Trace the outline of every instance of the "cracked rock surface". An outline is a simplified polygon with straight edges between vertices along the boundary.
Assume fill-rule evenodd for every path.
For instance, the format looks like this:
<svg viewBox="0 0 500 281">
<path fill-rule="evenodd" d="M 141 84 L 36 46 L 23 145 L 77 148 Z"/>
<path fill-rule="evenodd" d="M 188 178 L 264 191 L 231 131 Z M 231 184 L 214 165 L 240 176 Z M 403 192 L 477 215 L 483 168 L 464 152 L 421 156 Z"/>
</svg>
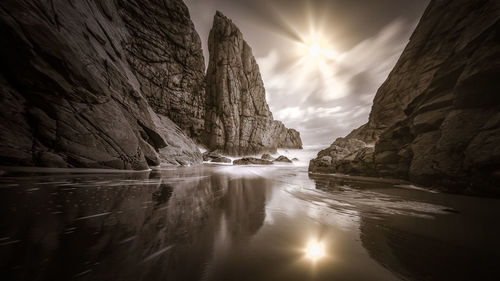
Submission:
<svg viewBox="0 0 500 281">
<path fill-rule="evenodd" d="M 277 148 L 303 148 L 299 132 L 285 127 L 282 122 L 274 120 L 266 100 L 264 87 L 258 66 L 252 53 L 251 47 L 247 44 L 238 28 L 226 17 L 218 11 L 214 18 L 213 26 L 210 32 L 208 45 L 210 55 L 209 64 L 206 76 L 206 98 L 205 131 L 203 139 L 209 150 L 217 150 L 228 155 L 250 155 L 265 152 L 275 153 Z"/>
<path fill-rule="evenodd" d="M 129 54 L 127 59 L 140 84 L 144 96 L 155 112 L 167 116 L 189 136 L 195 138 L 199 137 L 202 131 L 204 120 L 204 83 L 205 67 L 200 38 L 191 21 L 188 10 L 181 0 L 152 0 L 146 1 L 120 0 L 118 10 L 121 17 L 130 35 L 129 40 L 124 41 L 124 48 Z"/>
<path fill-rule="evenodd" d="M 190 20 L 186 6 L 179 0 L 157 0 L 77 1 L 7 0 L 0 3 L 0 29 L 2 34 L 0 80 L 1 101 L 0 108 L 0 165 L 134 169 L 144 169 L 162 162 L 177 164 L 201 163 L 201 155 L 193 142 L 183 131 L 195 136 L 200 130 L 203 121 L 201 108 L 204 103 L 200 91 L 203 87 L 203 61 L 199 39 Z"/>
</svg>

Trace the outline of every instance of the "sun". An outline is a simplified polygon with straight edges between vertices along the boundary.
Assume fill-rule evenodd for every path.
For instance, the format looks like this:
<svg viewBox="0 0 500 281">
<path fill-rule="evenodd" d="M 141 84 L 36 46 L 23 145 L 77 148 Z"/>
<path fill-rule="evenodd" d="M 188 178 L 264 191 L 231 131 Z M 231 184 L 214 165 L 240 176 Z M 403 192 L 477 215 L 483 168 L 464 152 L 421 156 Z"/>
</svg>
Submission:
<svg viewBox="0 0 500 281">
<path fill-rule="evenodd" d="M 301 52 L 302 56 L 306 61 L 315 65 L 319 63 L 337 61 L 338 59 L 338 55 L 325 40 L 317 36 L 315 36 L 309 40 L 305 40 L 301 45 Z"/>
<path fill-rule="evenodd" d="M 317 42 L 315 42 L 309 46 L 309 55 L 314 58 L 320 56 L 322 54 L 322 50 L 320 46 Z"/>
</svg>

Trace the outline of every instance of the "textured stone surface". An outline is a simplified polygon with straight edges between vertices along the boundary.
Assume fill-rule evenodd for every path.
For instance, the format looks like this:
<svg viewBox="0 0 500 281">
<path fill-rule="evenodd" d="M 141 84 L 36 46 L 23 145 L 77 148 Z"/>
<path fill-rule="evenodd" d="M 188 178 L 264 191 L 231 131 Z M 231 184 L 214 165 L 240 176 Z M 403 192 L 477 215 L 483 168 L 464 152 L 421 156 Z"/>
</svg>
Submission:
<svg viewBox="0 0 500 281">
<path fill-rule="evenodd" d="M 187 135 L 196 138 L 201 134 L 204 121 L 204 81 L 205 67 L 200 38 L 190 19 L 188 10 L 181 0 L 150 0 L 145 2 L 141 1 L 118 0 L 120 14 L 130 34 L 130 40 L 125 42 L 125 50 L 130 53 L 128 60 L 139 82 L 144 95 L 155 112 L 160 113 L 168 117 L 183 129 Z"/>
<path fill-rule="evenodd" d="M 162 137 L 166 144 L 167 145 L 157 151 L 161 163 L 177 165 L 188 165 L 200 163 L 202 159 L 202 156 L 198 149 L 197 145 L 188 137 L 184 134 L 182 130 L 177 126 L 167 117 L 160 114 L 154 115 L 152 112 L 153 120 L 157 129 L 158 134 Z"/>
<path fill-rule="evenodd" d="M 212 151 L 207 151 L 202 154 L 203 160 L 204 161 L 209 161 L 213 159 L 223 157 L 217 152 L 219 151 L 216 150 Z"/>
<path fill-rule="evenodd" d="M 253 56 L 250 46 L 245 42 L 239 29 L 227 18 L 218 11 L 214 18 L 213 26 L 210 32 L 208 45 L 210 56 L 206 80 L 207 85 L 206 92 L 206 108 L 204 141 L 210 150 L 218 149 L 223 153 L 234 155 L 243 155 L 256 154 L 262 152 L 275 152 L 278 147 L 287 148 L 302 148 L 300 134 L 292 129 L 288 129 L 279 121 L 275 121 L 266 102 L 265 91 L 258 66 Z"/>
<path fill-rule="evenodd" d="M 232 162 L 231 159 L 230 159 L 226 157 L 220 156 L 222 157 L 218 157 L 211 160 L 210 162 L 219 163 L 230 163 Z"/>
<path fill-rule="evenodd" d="M 272 161 L 273 159 L 271 155 L 267 153 L 263 153 L 265 154 L 262 154 L 261 159 L 266 160 Z"/>
<path fill-rule="evenodd" d="M 373 161 L 370 161 L 373 157 L 374 148 L 367 146 L 367 144 L 361 140 L 344 138 L 338 138 L 333 142 L 331 146 L 319 152 L 317 157 L 310 162 L 309 170 L 314 172 L 327 173 L 362 174 L 368 176 L 372 176 L 376 175 Z"/>
<path fill-rule="evenodd" d="M 182 125 L 187 114 L 196 119 L 200 115 L 186 110 L 183 104 L 179 105 L 178 98 L 192 99 L 195 112 L 203 62 L 198 38 L 195 34 L 186 8 L 180 0 L 156 1 L 119 0 L 115 1 L 13 1 L 2 1 L 0 12 L 0 29 L 2 34 L 0 80 L 1 99 L 0 112 L 0 164 L 5 165 L 114 168 L 123 169 L 143 169 L 162 161 L 187 164 L 201 162 L 201 156 L 191 140 L 184 136 L 177 126 L 164 116 L 157 116 L 153 110 L 172 117 Z M 195 127 L 183 126 L 186 131 L 197 131 Z M 157 99 L 160 93 L 167 96 L 166 100 Z"/>
<path fill-rule="evenodd" d="M 288 158 L 285 156 L 281 155 L 274 160 L 272 161 L 275 162 L 290 163 L 292 163 L 292 161 Z"/>
<path fill-rule="evenodd" d="M 252 157 L 243 157 L 245 158 L 238 159 L 233 161 L 233 165 L 247 165 L 251 164 L 264 165 L 269 165 L 273 164 L 273 162 L 266 160 L 261 159 Z"/>
<path fill-rule="evenodd" d="M 446 187 L 453 191 L 500 192 L 500 150 L 498 146 L 500 142 L 500 61 L 499 29 L 500 7 L 497 1 L 458 1 L 431 1 L 402 55 L 387 79 L 377 92 L 368 123 L 351 133 L 348 138 L 361 140 L 368 143 L 375 142 L 374 153 L 356 149 L 354 158 L 364 156 L 363 162 L 370 168 L 350 171 L 357 163 L 353 161 L 343 162 L 344 168 L 339 170 L 335 161 L 325 167 L 320 165 L 322 154 L 329 153 L 334 155 L 338 153 L 330 149 L 319 153 L 318 158 L 311 161 L 310 172 L 326 170 L 370 175 L 374 171 L 377 175 L 409 179 L 420 184 Z"/>
</svg>

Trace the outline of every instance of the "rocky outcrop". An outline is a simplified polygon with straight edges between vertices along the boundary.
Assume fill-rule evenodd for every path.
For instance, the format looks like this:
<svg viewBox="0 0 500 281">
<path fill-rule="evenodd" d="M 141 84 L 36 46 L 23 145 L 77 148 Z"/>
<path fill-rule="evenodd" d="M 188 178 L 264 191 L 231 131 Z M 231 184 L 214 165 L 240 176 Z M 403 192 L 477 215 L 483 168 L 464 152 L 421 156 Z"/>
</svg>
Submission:
<svg viewBox="0 0 500 281">
<path fill-rule="evenodd" d="M 261 159 L 252 157 L 243 157 L 245 158 L 238 159 L 233 161 L 233 165 L 248 165 L 252 164 L 261 165 L 269 165 L 273 164 L 273 162 L 266 160 Z"/>
<path fill-rule="evenodd" d="M 288 158 L 285 156 L 281 155 L 274 160 L 272 161 L 275 162 L 290 163 L 292 163 L 292 161 Z"/>
<path fill-rule="evenodd" d="M 262 154 L 261 159 L 265 160 L 272 161 L 273 159 L 271 155 L 267 153 L 263 153 L 265 154 Z"/>
<path fill-rule="evenodd" d="M 206 106 L 204 142 L 210 150 L 218 149 L 223 153 L 234 155 L 249 155 L 264 152 L 270 152 L 275 153 L 278 147 L 287 148 L 302 148 L 300 133 L 292 129 L 287 129 L 281 122 L 273 120 L 272 114 L 266 101 L 264 87 L 259 70 L 251 49 L 236 26 L 221 13 L 217 12 L 214 18 L 213 26 L 210 32 L 208 45 L 210 56 L 206 79 L 207 86 L 206 91 Z"/>
<path fill-rule="evenodd" d="M 211 160 L 210 162 L 219 163 L 230 163 L 232 162 L 231 159 L 230 159 L 226 157 L 220 156 L 222 157 L 218 157 Z"/>
<path fill-rule="evenodd" d="M 328 150 L 320 152 L 317 159 L 311 160 L 310 171 L 341 172 L 403 178 L 424 185 L 444 186 L 453 191 L 500 192 L 500 151 L 497 145 L 500 141 L 500 80 L 500 47 L 499 43 L 500 17 L 500 7 L 496 1 L 458 1 L 445 0 L 431 2 L 394 69 L 377 92 L 368 123 L 351 133 L 347 138 L 376 144 L 372 152 L 366 148 L 355 149 L 345 157 L 337 152 L 337 147 L 342 147 L 337 140 Z M 324 156 L 332 157 L 331 161 Z"/>
<path fill-rule="evenodd" d="M 373 156 L 374 148 L 369 146 L 364 142 L 358 139 L 342 138 L 338 138 L 331 146 L 319 152 L 316 159 L 311 160 L 309 170 L 314 172 L 325 173 L 362 174 L 368 176 L 375 176 L 376 174 L 374 164 L 372 160 Z"/>
<path fill-rule="evenodd" d="M 161 162 L 187 164 L 201 162 L 201 156 L 196 147 L 168 117 L 172 118 L 186 131 L 196 136 L 203 118 L 200 108 L 204 102 L 200 93 L 203 81 L 203 63 L 199 39 L 195 32 L 186 7 L 180 0 L 156 0 L 142 1 L 128 0 L 106 1 L 16 1 L 6 0 L 0 6 L 0 29 L 2 33 L 0 79 L 1 98 L 0 111 L 0 165 L 115 168 L 122 169 L 145 169 L 150 165 L 157 165 Z"/>
<path fill-rule="evenodd" d="M 220 158 L 222 157 L 217 150 L 213 150 L 215 151 L 207 151 L 202 154 L 203 160 L 204 161 L 211 161 L 213 159 Z"/>
</svg>

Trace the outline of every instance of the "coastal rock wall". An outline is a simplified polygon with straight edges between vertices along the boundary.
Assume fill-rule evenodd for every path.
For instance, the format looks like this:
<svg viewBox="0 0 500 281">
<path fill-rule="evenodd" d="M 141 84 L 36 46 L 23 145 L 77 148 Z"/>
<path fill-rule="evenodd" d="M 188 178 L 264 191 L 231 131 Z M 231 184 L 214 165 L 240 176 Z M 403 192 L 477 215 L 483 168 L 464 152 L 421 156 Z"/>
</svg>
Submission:
<svg viewBox="0 0 500 281">
<path fill-rule="evenodd" d="M 118 5 L 118 11 L 130 35 L 129 40 L 124 42 L 124 47 L 129 55 L 127 59 L 140 84 L 141 89 L 150 106 L 158 113 L 168 116 L 174 123 L 181 127 L 188 136 L 196 138 L 201 134 L 204 121 L 204 83 L 205 67 L 200 38 L 191 21 L 187 7 L 179 0 L 150 0 L 144 6 L 143 1 L 131 0 L 119 0 Z"/>
<path fill-rule="evenodd" d="M 199 40 L 190 21 L 187 9 L 180 0 L 151 1 L 78 1 L 6 0 L 0 6 L 0 28 L 2 36 L 0 78 L 1 99 L 0 112 L 0 165 L 144 169 L 162 162 L 185 164 L 201 162 L 201 155 L 195 145 L 168 117 L 177 121 L 185 131 L 196 133 L 198 123 L 187 118 L 202 119 L 198 109 L 200 103 L 199 88 L 203 80 L 203 62 Z"/>
<path fill-rule="evenodd" d="M 206 108 L 204 142 L 210 150 L 215 150 L 232 155 L 245 155 L 263 152 L 275 152 L 277 148 L 303 148 L 299 133 L 292 129 L 288 129 L 280 122 L 274 120 L 266 100 L 264 87 L 258 66 L 252 53 L 251 47 L 247 44 L 238 28 L 226 17 L 218 11 L 214 18 L 213 26 L 210 32 L 208 45 L 210 56 L 206 79 L 207 86 L 206 91 Z"/>
<path fill-rule="evenodd" d="M 181 0 L 61 1 L 18 1 L 6 0 L 0 6 L 0 27 L 4 42 L 1 47 L 0 87 L 1 91 L 0 120 L 0 165 L 134 169 L 144 169 L 161 163 L 186 164 L 201 163 L 202 157 L 194 141 L 229 154 L 250 154 L 266 151 L 274 152 L 278 148 L 298 148 L 302 146 L 299 133 L 274 120 L 265 99 L 265 92 L 258 68 L 250 48 L 237 28 L 218 12 L 210 40 L 211 60 L 207 79 L 204 73 L 205 66 L 199 37 L 195 30 L 187 8 Z"/>
<path fill-rule="evenodd" d="M 420 184 L 445 187 L 454 191 L 498 192 L 500 184 L 500 151 L 497 145 L 500 141 L 500 82 L 498 78 L 500 74 L 500 4 L 495 0 L 475 1 L 460 1 L 443 0 L 431 1 L 402 55 L 387 79 L 377 92 L 368 123 L 348 135 L 347 139 L 362 141 L 365 145 L 359 148 L 348 147 L 340 140 L 335 141 L 331 147 L 319 153 L 318 158 L 311 160 L 310 172 L 335 172 L 404 178 Z M 349 150 L 348 155 L 340 155 L 332 148 L 341 147 Z M 374 143 L 374 149 L 368 146 Z"/>
</svg>

